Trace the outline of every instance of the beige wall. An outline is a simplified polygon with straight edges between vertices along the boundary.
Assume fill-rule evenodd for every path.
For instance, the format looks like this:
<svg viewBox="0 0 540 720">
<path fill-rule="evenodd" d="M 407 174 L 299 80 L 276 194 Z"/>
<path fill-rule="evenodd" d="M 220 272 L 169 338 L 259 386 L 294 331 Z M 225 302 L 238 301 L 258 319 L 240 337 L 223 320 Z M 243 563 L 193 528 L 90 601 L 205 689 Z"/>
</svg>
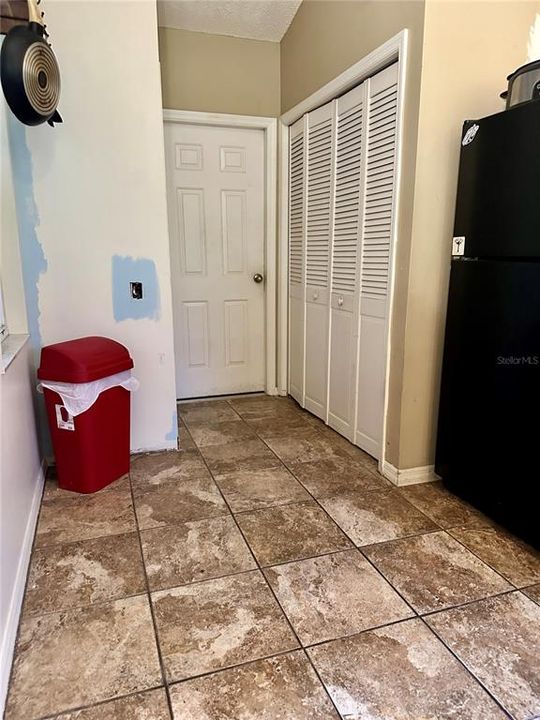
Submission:
<svg viewBox="0 0 540 720">
<path fill-rule="evenodd" d="M 280 43 L 259 41 L 166 28 L 159 28 L 159 49 L 161 65 L 163 104 L 164 108 L 251 115 L 276 116 L 280 115 Z"/>
<path fill-rule="evenodd" d="M 397 466 L 399 458 L 399 448 L 404 340 L 413 206 L 422 60 L 424 0 L 370 1 L 357 2 L 337 0 L 304 0 L 281 44 L 281 67 L 282 111 L 289 109 L 403 29 L 409 28 L 409 56 L 404 114 L 402 169 L 402 190 L 400 202 L 399 241 L 396 253 L 396 310 L 391 335 L 391 384 L 389 392 L 389 412 L 387 430 L 387 460 Z"/>
<path fill-rule="evenodd" d="M 449 244 L 452 229 L 461 123 L 465 118 L 478 117 L 503 109 L 498 95 L 504 88 L 506 75 L 526 60 L 527 33 L 540 7 L 540 0 L 304 0 L 280 46 L 273 44 L 183 31 L 159 29 L 164 107 L 249 114 L 279 115 L 279 92 L 284 113 L 404 28 L 409 28 L 409 55 L 405 103 L 399 230 L 396 264 L 395 314 L 391 334 L 391 374 L 386 458 L 400 469 L 433 464 L 440 374 L 449 267 Z"/>
<path fill-rule="evenodd" d="M 528 32 L 540 7 L 540 1 L 482 2 L 466 2 L 426 0 L 425 36 L 415 191 L 415 200 L 407 311 L 399 458 L 399 468 L 416 467 L 433 463 L 446 306 L 461 127 L 464 119 L 480 117 L 502 110 L 504 105 L 497 95 L 504 89 L 506 75 L 526 61 Z"/>
</svg>

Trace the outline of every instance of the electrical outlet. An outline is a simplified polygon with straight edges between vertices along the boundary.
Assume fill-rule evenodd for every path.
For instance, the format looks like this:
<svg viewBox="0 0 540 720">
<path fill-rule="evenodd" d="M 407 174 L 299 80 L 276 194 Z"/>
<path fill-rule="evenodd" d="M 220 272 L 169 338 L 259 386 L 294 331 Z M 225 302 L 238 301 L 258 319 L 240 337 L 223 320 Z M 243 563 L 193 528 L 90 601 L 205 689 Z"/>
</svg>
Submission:
<svg viewBox="0 0 540 720">
<path fill-rule="evenodd" d="M 136 281 L 132 281 L 130 284 L 130 291 L 132 299 L 139 300 L 143 298 L 143 286 L 142 282 Z"/>
</svg>

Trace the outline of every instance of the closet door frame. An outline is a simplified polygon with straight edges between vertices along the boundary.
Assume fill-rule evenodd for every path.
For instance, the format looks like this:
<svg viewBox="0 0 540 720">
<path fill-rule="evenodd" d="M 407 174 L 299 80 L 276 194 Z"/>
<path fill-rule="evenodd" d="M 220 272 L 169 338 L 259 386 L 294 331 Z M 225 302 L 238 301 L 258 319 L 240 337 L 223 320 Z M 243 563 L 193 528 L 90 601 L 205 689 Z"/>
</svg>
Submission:
<svg viewBox="0 0 540 720">
<path fill-rule="evenodd" d="M 279 124 L 279 146 L 280 216 L 278 246 L 279 285 L 278 290 L 278 391 L 285 396 L 288 391 L 288 249 L 289 143 L 289 127 L 305 114 L 334 99 L 393 63 L 398 62 L 398 112 L 397 117 L 395 185 L 392 213 L 392 237 L 388 299 L 389 309 L 386 319 L 385 334 L 385 389 L 381 451 L 378 469 L 382 472 L 386 465 L 386 445 L 391 346 L 390 330 L 394 312 L 395 258 L 398 239 L 398 228 L 403 138 L 403 116 L 408 50 L 408 30 L 406 29 L 391 38 L 378 48 L 280 117 Z"/>
</svg>

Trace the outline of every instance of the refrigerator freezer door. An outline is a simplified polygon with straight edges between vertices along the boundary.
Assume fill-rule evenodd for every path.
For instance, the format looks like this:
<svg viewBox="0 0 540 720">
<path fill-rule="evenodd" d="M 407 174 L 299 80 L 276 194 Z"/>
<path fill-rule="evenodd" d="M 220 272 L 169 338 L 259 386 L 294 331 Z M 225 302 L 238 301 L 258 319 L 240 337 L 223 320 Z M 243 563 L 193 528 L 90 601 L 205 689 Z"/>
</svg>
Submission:
<svg viewBox="0 0 540 720">
<path fill-rule="evenodd" d="M 439 415 L 436 470 L 451 488 L 510 523 L 520 531 L 535 526 L 538 540 L 539 526 L 536 518 L 533 523 L 532 510 L 536 516 L 538 485 L 538 471 L 535 457 L 540 439 L 540 262 L 472 261 L 455 260 L 452 264 Z"/>
<path fill-rule="evenodd" d="M 466 124 L 463 129 L 454 233 L 454 237 L 464 237 L 463 255 L 467 257 L 510 257 L 517 258 L 540 257 L 540 102 L 533 102 Z"/>
</svg>

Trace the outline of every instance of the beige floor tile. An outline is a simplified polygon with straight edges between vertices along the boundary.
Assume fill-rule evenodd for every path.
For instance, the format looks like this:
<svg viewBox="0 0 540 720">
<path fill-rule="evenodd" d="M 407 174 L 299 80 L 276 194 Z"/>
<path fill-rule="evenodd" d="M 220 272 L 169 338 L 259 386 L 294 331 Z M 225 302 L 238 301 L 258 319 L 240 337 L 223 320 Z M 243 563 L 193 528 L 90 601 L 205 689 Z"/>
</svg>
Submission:
<svg viewBox="0 0 540 720">
<path fill-rule="evenodd" d="M 540 582 L 540 553 L 526 543 L 511 535 L 502 528 L 489 527 L 485 528 L 454 528 L 450 533 L 515 586 L 521 587 Z"/>
<path fill-rule="evenodd" d="M 342 717 L 353 720 L 503 720 L 506 716 L 493 700 L 418 618 L 312 648 L 308 652 Z"/>
<path fill-rule="evenodd" d="M 239 421 L 241 418 L 226 401 L 214 401 L 204 402 L 197 403 L 188 403 L 179 405 L 179 417 L 189 426 L 194 423 L 233 421 Z"/>
<path fill-rule="evenodd" d="M 110 492 L 117 492 L 129 490 L 129 474 L 119 478 L 95 493 L 85 494 L 63 489 L 58 486 L 56 470 L 56 466 L 50 466 L 47 471 L 47 477 L 44 486 L 44 491 L 42 501 L 56 500 L 60 499 L 79 498 L 102 497 Z"/>
<path fill-rule="evenodd" d="M 373 472 L 377 471 L 378 464 L 377 460 L 328 426 L 323 424 L 319 429 L 324 438 L 343 454 L 351 458 Z"/>
<path fill-rule="evenodd" d="M 50 488 L 48 498 L 43 500 L 36 533 L 35 546 L 41 546 L 87 539 L 130 532 L 136 529 L 129 479 L 125 478 L 96 493 L 86 495 Z"/>
<path fill-rule="evenodd" d="M 190 424 L 190 432 L 193 439 L 198 447 L 204 447 L 216 445 L 222 445 L 233 442 L 238 442 L 256 437 L 255 433 L 246 422 L 228 421 L 226 422 L 216 422 L 194 423 Z"/>
<path fill-rule="evenodd" d="M 152 590 L 162 589 L 252 569 L 256 567 L 253 557 L 232 517 L 225 516 L 141 531 L 142 547 L 149 584 Z"/>
<path fill-rule="evenodd" d="M 152 597 L 163 658 L 169 680 L 178 680 L 293 649 L 297 646 L 297 642 L 264 579 L 258 571 L 217 579 L 153 593 Z"/>
<path fill-rule="evenodd" d="M 57 716 L 55 720 L 170 720 L 170 714 L 164 689 L 156 689 L 133 695 L 90 707 Z"/>
<path fill-rule="evenodd" d="M 352 550 L 277 566 L 264 571 L 279 601 L 303 645 L 313 644 L 351 634 L 413 616 L 411 609 L 357 550 Z"/>
<path fill-rule="evenodd" d="M 135 532 L 70 543 L 36 548 L 32 556 L 26 592 L 24 608 L 25 614 L 39 614 L 71 609 L 82 606 L 119 598 L 144 592 L 146 588 L 138 536 Z"/>
<path fill-rule="evenodd" d="M 331 497 L 320 499 L 320 503 L 357 546 L 382 542 L 408 536 L 436 530 L 439 526 L 401 497 L 398 492 L 392 490 L 374 491 L 364 491 L 347 492 Z"/>
<path fill-rule="evenodd" d="M 262 418 L 253 419 L 247 421 L 249 425 L 261 438 L 265 439 L 278 436 L 294 436 L 297 431 L 311 430 L 314 426 L 310 417 L 295 410 L 289 410 L 275 415 Z"/>
<path fill-rule="evenodd" d="M 531 599 L 540 604 L 540 584 L 536 584 L 536 585 L 528 587 L 523 589 L 522 592 L 526 595 Z"/>
<path fill-rule="evenodd" d="M 280 461 L 259 438 L 239 442 L 235 442 L 222 445 L 203 447 L 201 451 L 212 473 L 218 475 L 245 470 L 256 470 L 280 465 Z"/>
<path fill-rule="evenodd" d="M 529 720 L 540 716 L 540 674 L 537 669 L 540 656 L 540 607 L 518 591 L 498 597 L 486 599 L 466 606 L 429 616 L 426 621 L 466 666 L 484 685 L 487 689 L 508 711 L 517 720 Z"/>
<path fill-rule="evenodd" d="M 21 625 L 14 666 L 6 720 L 32 720 L 96 702 L 158 686 L 162 682 L 148 599 L 145 595 L 84 608 L 66 613 L 57 613 L 28 618 Z"/>
<path fill-rule="evenodd" d="M 212 479 L 208 477 L 182 480 L 172 480 L 154 485 L 134 489 L 134 496 L 135 508 L 140 529 L 145 529 L 215 517 L 229 512 L 217 487 Z"/>
<path fill-rule="evenodd" d="M 237 514 L 236 519 L 257 559 L 261 565 L 271 565 L 305 558 L 351 547 L 351 543 L 320 507 L 314 502 L 280 506 L 251 512 Z"/>
<path fill-rule="evenodd" d="M 170 690 L 175 720 L 339 720 L 337 715 L 306 657 L 302 652 L 293 652 L 269 659 L 256 661 L 245 665 L 171 686 Z"/>
<path fill-rule="evenodd" d="M 381 476 L 374 474 L 363 465 L 347 457 L 335 457 L 326 459 L 303 463 L 291 463 L 289 467 L 291 471 L 315 498 L 322 498 L 353 490 L 376 490 L 391 489 L 390 484 Z"/>
<path fill-rule="evenodd" d="M 472 601 L 509 590 L 512 586 L 454 539 L 442 531 L 363 548 L 364 553 L 409 603 L 421 614 Z"/>
<path fill-rule="evenodd" d="M 492 525 L 491 521 L 479 511 L 446 489 L 441 482 L 430 482 L 402 488 L 400 491 L 406 499 L 427 515 L 443 528 L 448 528 L 465 525 L 478 527 Z"/>
<path fill-rule="evenodd" d="M 186 426 L 183 422 L 179 422 L 179 446 L 181 451 L 196 450 L 197 448 L 193 439 Z"/>
<path fill-rule="evenodd" d="M 288 436 L 273 436 L 265 439 L 268 445 L 283 462 L 287 464 L 301 462 L 308 462 L 312 461 L 345 456 L 345 452 L 339 449 L 319 431 L 311 428 L 300 430 L 296 430 Z"/>
<path fill-rule="evenodd" d="M 294 502 L 306 501 L 311 500 L 310 496 L 289 472 L 283 467 L 268 468 L 260 470 L 249 470 L 215 476 L 215 480 L 223 493 L 232 511 L 239 512 L 264 508 Z"/>
<path fill-rule="evenodd" d="M 165 481 L 210 477 L 209 472 L 200 454 L 195 450 L 177 451 L 149 453 L 137 456 L 132 460 L 130 475 L 134 487 L 144 487 L 148 485 L 158 485 Z"/>
<path fill-rule="evenodd" d="M 292 399 L 267 396 L 259 396 L 257 397 L 232 399 L 229 404 L 246 420 L 254 420 L 268 417 L 288 415 L 289 417 L 293 413 L 304 414 L 302 410 Z"/>
</svg>

